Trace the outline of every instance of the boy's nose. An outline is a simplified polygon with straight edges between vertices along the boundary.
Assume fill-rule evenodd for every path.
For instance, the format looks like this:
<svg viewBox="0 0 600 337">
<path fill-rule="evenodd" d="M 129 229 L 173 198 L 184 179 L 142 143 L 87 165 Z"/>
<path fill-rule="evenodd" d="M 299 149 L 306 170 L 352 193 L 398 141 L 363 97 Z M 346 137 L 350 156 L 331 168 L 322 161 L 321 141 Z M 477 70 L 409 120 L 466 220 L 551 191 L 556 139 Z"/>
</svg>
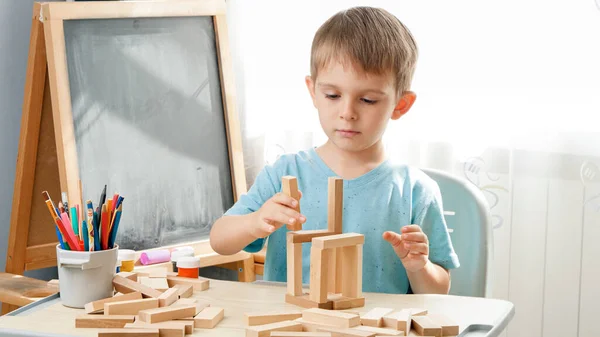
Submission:
<svg viewBox="0 0 600 337">
<path fill-rule="evenodd" d="M 345 104 L 344 104 L 341 110 L 339 115 L 340 119 L 349 120 L 355 120 L 357 119 L 357 115 L 353 104 L 351 103 L 347 103 Z"/>
</svg>

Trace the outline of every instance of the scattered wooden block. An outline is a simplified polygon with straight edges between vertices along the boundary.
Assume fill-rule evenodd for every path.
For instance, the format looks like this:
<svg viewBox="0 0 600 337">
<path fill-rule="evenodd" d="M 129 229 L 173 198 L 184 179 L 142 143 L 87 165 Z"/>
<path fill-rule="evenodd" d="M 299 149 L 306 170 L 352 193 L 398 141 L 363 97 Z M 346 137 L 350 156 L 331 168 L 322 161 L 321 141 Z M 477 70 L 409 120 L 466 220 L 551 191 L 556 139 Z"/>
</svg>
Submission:
<svg viewBox="0 0 600 337">
<path fill-rule="evenodd" d="M 403 309 L 389 314 L 388 314 L 383 317 L 383 327 L 404 331 L 406 333 L 403 335 L 407 336 L 410 331 L 411 327 L 411 309 Z"/>
<path fill-rule="evenodd" d="M 159 337 L 159 329 L 139 329 L 121 328 L 119 329 L 102 329 L 98 331 L 98 337 L 124 337 L 122 336 L 131 337 Z"/>
<path fill-rule="evenodd" d="M 210 303 L 204 300 L 193 300 L 193 302 L 192 303 L 192 299 L 183 299 L 182 298 L 183 302 L 179 302 L 182 300 L 179 300 L 171 305 L 172 307 L 179 306 L 195 306 L 196 310 L 194 315 L 197 315 L 206 308 L 210 307 Z"/>
<path fill-rule="evenodd" d="M 282 193 L 291 197 L 297 200 L 298 204 L 294 209 L 298 212 L 300 212 L 300 194 L 298 188 L 297 178 L 292 176 L 282 176 Z M 302 229 L 302 223 L 296 223 L 294 224 L 287 224 L 287 229 L 291 231 L 296 231 Z"/>
<path fill-rule="evenodd" d="M 135 319 L 135 315 L 84 315 L 75 318 L 75 328 L 123 328 L 128 323 L 133 323 Z"/>
<path fill-rule="evenodd" d="M 134 328 L 155 329 L 159 329 L 159 337 L 183 337 L 186 333 L 185 325 L 175 322 L 171 321 L 167 322 L 156 323 L 152 324 L 138 321 L 138 322 L 126 324 L 125 328 Z"/>
<path fill-rule="evenodd" d="M 138 274 L 133 272 L 118 272 L 120 273 L 115 274 L 120 276 L 131 280 L 137 282 L 138 280 Z"/>
<path fill-rule="evenodd" d="M 116 296 L 96 301 L 85 304 L 84 308 L 86 313 L 89 314 L 98 313 L 102 313 L 104 309 L 104 304 L 107 303 L 134 300 L 142 299 L 142 292 L 129 292 L 131 293 Z"/>
<path fill-rule="evenodd" d="M 329 332 L 311 332 L 305 331 L 301 332 L 289 331 L 275 331 L 271 332 L 270 337 L 331 337 L 331 333 Z"/>
<path fill-rule="evenodd" d="M 405 332 L 394 329 L 382 328 L 378 327 L 366 326 L 360 326 L 353 328 L 360 330 L 374 333 L 377 336 L 404 336 Z"/>
<path fill-rule="evenodd" d="M 178 295 L 179 289 L 177 288 L 169 288 L 158 297 L 159 305 L 159 307 L 165 307 L 170 305 L 174 303 L 179 300 L 179 296 Z"/>
<path fill-rule="evenodd" d="M 360 316 L 352 314 L 316 308 L 312 308 L 303 311 L 302 316 L 304 320 L 313 322 L 326 324 L 342 328 L 348 328 L 360 325 Z"/>
<path fill-rule="evenodd" d="M 384 316 L 394 311 L 390 308 L 374 308 L 362 316 L 361 317 L 361 324 L 365 326 L 378 327 L 383 327 L 383 318 Z"/>
<path fill-rule="evenodd" d="M 247 326 L 261 325 L 278 322 L 292 320 L 303 317 L 301 312 L 290 312 L 286 313 L 278 312 L 260 312 L 258 313 L 245 313 L 245 320 Z"/>
<path fill-rule="evenodd" d="M 344 234 L 339 234 L 317 237 L 312 239 L 312 247 L 316 247 L 322 249 L 327 249 L 352 246 L 364 244 L 364 235 L 356 233 L 346 233 Z"/>
<path fill-rule="evenodd" d="M 427 309 L 417 308 L 412 308 L 408 309 L 411 311 L 411 316 L 423 316 L 428 314 L 428 313 Z"/>
<path fill-rule="evenodd" d="M 192 305 L 186 306 L 180 306 L 172 307 L 174 306 L 153 309 L 145 310 L 140 311 L 138 314 L 141 321 L 149 323 L 155 323 L 178 319 L 183 318 L 193 317 L 195 313 L 196 307 Z"/>
<path fill-rule="evenodd" d="M 167 277 L 168 286 L 173 287 L 176 285 L 191 285 L 194 290 L 203 291 L 209 289 L 209 280 L 202 278 L 192 278 L 180 277 Z"/>
<path fill-rule="evenodd" d="M 161 292 L 157 290 L 118 275 L 113 278 L 113 284 L 116 290 L 124 294 L 125 294 L 137 291 L 141 292 L 144 297 L 158 298 L 161 294 Z"/>
<path fill-rule="evenodd" d="M 282 321 L 284 322 L 279 322 L 262 325 L 252 326 L 246 328 L 246 337 L 269 337 L 272 331 L 291 331 L 302 332 L 302 326 L 300 323 L 293 321 Z"/>
<path fill-rule="evenodd" d="M 322 328 L 318 328 L 318 331 L 325 332 L 330 332 L 332 337 L 373 337 L 377 335 L 372 332 L 354 329 L 352 328 L 325 327 L 324 327 Z"/>
<path fill-rule="evenodd" d="M 301 296 L 293 296 L 286 293 L 285 298 L 285 302 L 291 304 L 299 306 L 305 308 L 310 308 L 333 309 L 333 302 L 329 301 L 322 303 L 315 302 L 311 300 L 309 294 L 304 294 Z"/>
<path fill-rule="evenodd" d="M 224 309 L 219 307 L 206 307 L 195 316 L 194 317 L 194 323 L 196 328 L 213 329 L 224 317 Z"/>
<path fill-rule="evenodd" d="M 157 290 L 163 292 L 169 289 L 169 285 L 166 278 L 159 278 L 143 277 L 139 277 L 139 282 L 144 285 Z"/>
<path fill-rule="evenodd" d="M 197 300 L 193 298 L 181 298 L 174 302 L 173 305 L 195 305 L 197 302 Z M 177 289 L 175 288 L 170 288 L 173 289 Z"/>
<path fill-rule="evenodd" d="M 343 310 L 347 309 L 360 307 L 364 307 L 365 303 L 365 298 L 363 297 L 355 298 L 351 298 L 341 297 L 341 298 L 333 300 L 332 299 L 333 310 Z M 331 300 L 330 296 L 328 298 Z"/>
<path fill-rule="evenodd" d="M 178 295 L 180 299 L 183 298 L 188 298 L 192 296 L 194 291 L 194 289 L 192 285 L 177 284 L 175 284 L 171 286 L 178 289 Z M 168 283 L 168 278 L 167 281 Z"/>
<path fill-rule="evenodd" d="M 442 326 L 442 336 L 455 336 L 459 334 L 459 325 L 453 320 L 446 316 L 442 314 L 436 313 L 429 313 L 427 316 L 436 324 Z"/>
<path fill-rule="evenodd" d="M 300 318 L 293 320 L 298 323 L 302 324 L 303 330 L 302 328 L 303 331 L 314 332 L 318 332 L 319 327 L 320 328 L 333 328 L 335 327 L 327 324 L 325 324 L 317 323 L 308 321 L 302 318 Z"/>
<path fill-rule="evenodd" d="M 299 230 L 301 231 L 288 232 L 288 234 L 291 238 L 292 243 L 300 243 L 311 242 L 313 238 L 329 235 L 330 235 L 334 234 L 328 230 Z"/>
<path fill-rule="evenodd" d="M 434 322 L 427 316 L 412 316 L 412 327 L 419 335 L 424 336 L 429 336 L 442 337 L 442 327 Z"/>
<path fill-rule="evenodd" d="M 104 303 L 104 315 L 137 315 L 140 311 L 150 309 L 159 308 L 159 300 L 154 298 L 150 298 L 146 299 L 134 300 L 128 301 Z"/>
<path fill-rule="evenodd" d="M 148 272 L 148 277 L 151 278 L 166 278 L 168 272 L 166 268 L 158 268 L 154 269 L 150 269 Z"/>
</svg>

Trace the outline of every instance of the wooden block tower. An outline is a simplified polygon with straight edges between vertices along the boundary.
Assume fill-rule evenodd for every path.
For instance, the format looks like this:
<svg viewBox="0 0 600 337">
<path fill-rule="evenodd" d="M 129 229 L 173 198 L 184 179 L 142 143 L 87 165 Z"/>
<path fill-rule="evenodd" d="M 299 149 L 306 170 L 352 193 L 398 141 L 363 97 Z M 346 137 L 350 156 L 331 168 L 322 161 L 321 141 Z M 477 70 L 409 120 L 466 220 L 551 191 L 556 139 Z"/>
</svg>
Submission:
<svg viewBox="0 0 600 337">
<path fill-rule="evenodd" d="M 364 297 L 362 297 L 362 250 L 364 242 L 364 235 L 355 233 L 342 234 L 343 186 L 343 179 L 336 177 L 330 177 L 328 181 L 328 228 L 324 230 L 301 230 L 301 226 L 288 227 L 291 231 L 287 233 L 287 285 L 286 302 L 306 308 L 316 307 L 324 309 L 333 309 L 338 310 L 364 306 Z M 310 258 L 310 293 L 303 293 L 302 284 L 302 243 L 312 242 Z M 295 198 L 299 195 L 297 188 L 297 181 L 295 177 L 286 176 L 282 178 L 283 192 Z"/>
</svg>

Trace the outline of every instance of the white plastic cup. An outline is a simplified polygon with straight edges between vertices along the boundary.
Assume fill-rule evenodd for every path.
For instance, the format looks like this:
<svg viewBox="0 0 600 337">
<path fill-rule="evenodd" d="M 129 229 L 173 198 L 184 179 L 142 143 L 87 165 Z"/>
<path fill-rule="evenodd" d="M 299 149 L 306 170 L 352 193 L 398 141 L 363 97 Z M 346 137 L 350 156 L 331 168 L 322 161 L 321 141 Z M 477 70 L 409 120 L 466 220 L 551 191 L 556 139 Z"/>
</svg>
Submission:
<svg viewBox="0 0 600 337">
<path fill-rule="evenodd" d="M 91 302 L 113 296 L 113 280 L 116 271 L 114 266 L 117 264 L 118 248 L 117 244 L 113 249 L 108 250 L 94 251 L 77 251 L 63 250 L 57 244 L 57 263 L 59 279 L 60 298 L 63 305 L 68 307 L 79 308 L 84 308 L 85 304 Z"/>
</svg>

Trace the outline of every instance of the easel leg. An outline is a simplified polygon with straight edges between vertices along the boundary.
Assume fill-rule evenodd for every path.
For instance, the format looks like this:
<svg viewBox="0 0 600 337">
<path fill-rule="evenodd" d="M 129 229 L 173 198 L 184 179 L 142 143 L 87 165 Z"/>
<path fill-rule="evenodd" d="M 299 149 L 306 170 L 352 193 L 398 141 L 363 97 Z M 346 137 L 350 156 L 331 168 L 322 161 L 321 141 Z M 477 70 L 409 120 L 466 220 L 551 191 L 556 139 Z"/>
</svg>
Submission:
<svg viewBox="0 0 600 337">
<path fill-rule="evenodd" d="M 244 260 L 236 262 L 237 263 L 238 275 L 238 281 L 243 282 L 254 282 L 255 280 L 254 265 L 254 258 L 255 257 L 251 256 L 250 257 Z"/>
</svg>

